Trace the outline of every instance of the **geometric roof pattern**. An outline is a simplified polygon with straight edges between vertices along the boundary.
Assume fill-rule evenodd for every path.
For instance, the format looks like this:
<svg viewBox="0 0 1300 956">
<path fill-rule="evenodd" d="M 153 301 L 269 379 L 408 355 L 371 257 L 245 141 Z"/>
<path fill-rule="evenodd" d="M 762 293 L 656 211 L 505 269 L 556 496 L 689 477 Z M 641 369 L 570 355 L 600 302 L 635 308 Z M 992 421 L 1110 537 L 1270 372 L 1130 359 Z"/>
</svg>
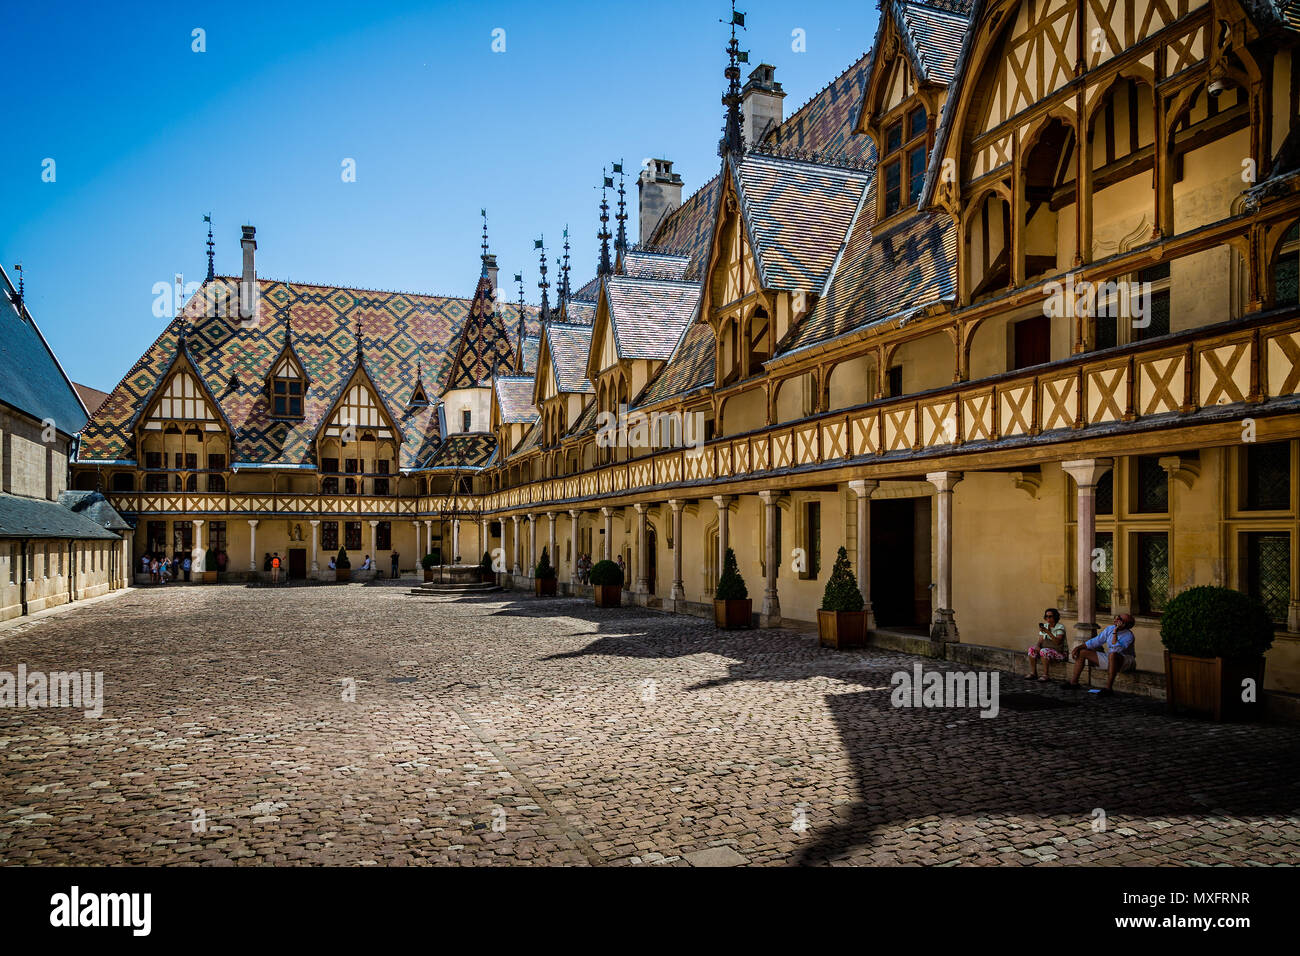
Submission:
<svg viewBox="0 0 1300 956">
<path fill-rule="evenodd" d="M 489 382 L 499 369 L 513 369 L 515 361 L 515 355 L 503 317 L 497 309 L 491 280 L 485 273 L 479 280 L 468 318 L 461 329 L 457 354 L 452 366 L 448 389 L 474 388 Z"/>
<path fill-rule="evenodd" d="M 496 451 L 496 441 L 494 435 L 481 433 L 450 435 L 431 460 L 423 466 L 423 470 L 440 469 L 458 470 L 463 469 L 481 469 L 489 464 Z"/>
<path fill-rule="evenodd" d="M 504 424 L 520 424 L 534 421 L 538 414 L 536 407 L 532 404 L 534 381 L 531 376 L 504 376 L 494 379 L 494 386 L 501 419 Z"/>
<path fill-rule="evenodd" d="M 610 277 L 605 284 L 607 301 L 618 357 L 624 359 L 668 360 L 680 339 L 682 332 L 694 315 L 700 298 L 700 283 L 638 278 L 624 275 Z"/>
<path fill-rule="evenodd" d="M 187 324 L 186 352 L 232 430 L 233 462 L 288 465 L 313 464 L 311 445 L 317 431 L 356 367 L 358 322 L 366 372 L 402 435 L 400 468 L 414 468 L 440 444 L 439 418 L 434 405 L 406 410 L 418 378 L 430 400 L 447 392 L 463 331 L 472 311 L 471 299 L 258 280 L 261 298 L 258 321 L 246 328 L 234 317 L 220 315 L 215 303 L 238 300 L 238 277 L 217 277 L 204 285 L 121 380 L 83 430 L 78 461 L 134 460 L 133 428 L 176 356 L 181 327 Z M 301 421 L 272 420 L 266 385 L 272 364 L 289 343 L 309 380 Z M 486 326 L 498 334 L 518 321 L 518 306 L 503 304 L 504 325 L 494 320 Z M 291 309 L 291 343 L 285 339 Z M 525 327 L 534 323 L 532 314 L 525 314 Z M 512 355 L 507 336 L 504 354 Z"/>
</svg>

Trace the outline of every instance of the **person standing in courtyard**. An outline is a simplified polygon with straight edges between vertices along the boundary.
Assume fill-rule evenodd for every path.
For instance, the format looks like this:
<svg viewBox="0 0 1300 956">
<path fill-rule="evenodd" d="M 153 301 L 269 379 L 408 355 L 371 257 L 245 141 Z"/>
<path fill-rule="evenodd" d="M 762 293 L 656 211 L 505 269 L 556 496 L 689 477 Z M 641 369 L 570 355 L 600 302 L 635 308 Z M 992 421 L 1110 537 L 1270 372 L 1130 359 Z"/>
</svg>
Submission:
<svg viewBox="0 0 1300 956">
<path fill-rule="evenodd" d="M 392 577 L 394 580 L 398 578 L 399 574 L 399 553 L 395 551 L 391 555 L 391 563 Z"/>
<path fill-rule="evenodd" d="M 271 559 L 271 579 L 273 584 L 278 584 L 281 565 L 281 560 L 277 551 Z"/>
</svg>

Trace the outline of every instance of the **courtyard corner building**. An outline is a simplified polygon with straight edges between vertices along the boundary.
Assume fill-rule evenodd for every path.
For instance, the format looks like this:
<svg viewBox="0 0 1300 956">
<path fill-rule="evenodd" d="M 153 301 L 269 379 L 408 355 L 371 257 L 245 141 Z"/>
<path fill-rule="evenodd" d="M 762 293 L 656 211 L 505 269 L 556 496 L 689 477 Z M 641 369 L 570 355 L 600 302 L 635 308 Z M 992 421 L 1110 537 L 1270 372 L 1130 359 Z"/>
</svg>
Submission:
<svg viewBox="0 0 1300 956">
<path fill-rule="evenodd" d="M 102 492 L 134 525 L 134 551 L 225 549 L 230 575 L 260 576 L 264 552 L 283 555 L 290 578 L 324 576 L 339 549 L 415 569 L 426 554 L 440 564 L 474 564 L 491 552 L 522 587 L 546 547 L 563 591 L 577 591 L 577 556 L 623 558 L 629 594 L 643 604 L 693 613 L 710 605 L 725 549 L 733 549 L 763 624 L 813 620 L 838 548 L 848 550 L 878 643 L 968 661 L 1023 654 L 1027 627 L 1052 605 L 1077 639 L 1120 610 L 1137 616 L 1137 687 L 1161 685 L 1160 612 L 1172 596 L 1196 584 L 1223 584 L 1260 597 L 1280 632 L 1267 657 L 1266 687 L 1300 693 L 1300 63 L 1300 22 L 1287 4 L 1230 0 L 884 1 L 869 52 L 789 113 L 776 66 L 760 63 L 743 83 L 733 43 L 716 177 L 689 191 L 667 158 L 652 159 L 636 176 L 639 242 L 630 241 L 624 172 L 607 176 L 597 235 L 603 247 L 591 281 L 571 283 L 566 259 L 533 307 L 502 288 L 485 237 L 477 283 L 468 299 L 308 285 L 258 276 L 254 228 L 244 227 L 241 275 L 213 274 L 93 414 L 74 449 L 72 489 Z"/>
</svg>

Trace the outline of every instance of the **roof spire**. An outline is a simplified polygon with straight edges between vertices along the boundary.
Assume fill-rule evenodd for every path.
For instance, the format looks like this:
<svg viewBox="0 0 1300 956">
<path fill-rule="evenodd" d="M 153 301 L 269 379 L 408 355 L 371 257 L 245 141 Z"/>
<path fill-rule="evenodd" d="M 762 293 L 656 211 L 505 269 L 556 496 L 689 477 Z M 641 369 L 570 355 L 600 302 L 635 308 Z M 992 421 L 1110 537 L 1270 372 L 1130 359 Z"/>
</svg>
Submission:
<svg viewBox="0 0 1300 956">
<path fill-rule="evenodd" d="M 722 138 L 719 145 L 719 155 L 724 157 L 735 154 L 738 158 L 743 154 L 740 71 L 739 63 L 748 61 L 748 53 L 740 50 L 736 36 L 736 26 L 745 29 L 745 14 L 735 10 L 735 0 L 732 0 L 731 37 L 727 48 L 728 64 L 724 74 L 728 81 L 728 89 L 722 100 L 727 109 Z"/>
<path fill-rule="evenodd" d="M 568 301 L 571 295 L 570 276 L 570 252 L 569 231 L 566 224 L 563 232 L 564 238 L 564 251 L 561 288 L 564 301 Z"/>
<path fill-rule="evenodd" d="M 207 248 L 207 270 L 206 281 L 212 282 L 215 278 L 214 265 L 214 245 L 212 228 L 211 212 L 203 217 L 203 221 L 208 223 Z"/>
<path fill-rule="evenodd" d="M 602 201 L 600 206 L 601 212 L 601 229 L 598 235 L 601 245 L 600 259 L 598 265 L 598 276 L 604 276 L 612 273 L 612 267 L 610 257 L 609 241 L 612 237 L 608 227 L 609 219 L 609 207 L 607 195 L 607 190 L 613 187 L 613 181 L 611 177 L 605 174 L 605 170 L 602 166 Z"/>
<path fill-rule="evenodd" d="M 517 354 L 516 371 L 522 371 L 523 344 L 526 333 L 526 314 L 524 286 L 522 273 L 517 273 L 514 277 L 518 284 L 519 296 L 517 328 Z"/>
<path fill-rule="evenodd" d="M 357 359 L 359 365 L 363 359 L 362 346 L 362 339 L 361 335 L 362 329 L 362 324 L 360 315 L 358 315 L 356 322 L 355 331 Z"/>
<path fill-rule="evenodd" d="M 623 162 L 613 163 L 612 171 L 620 175 L 618 191 L 619 197 L 618 211 L 616 218 L 618 224 L 615 248 L 617 257 L 621 266 L 622 255 L 627 249 L 627 232 L 626 228 L 627 218 L 625 194 L 625 179 Z"/>
<path fill-rule="evenodd" d="M 486 259 L 489 253 L 488 234 L 488 225 L 486 209 L 481 209 L 481 214 L 483 221 L 482 255 Z"/>
<path fill-rule="evenodd" d="M 540 279 L 538 286 L 541 291 L 541 320 L 544 325 L 550 320 L 550 312 L 548 298 L 548 290 L 551 284 L 546 280 L 547 270 L 547 263 L 543 237 L 535 241 L 535 249 L 541 251 L 540 260 Z"/>
</svg>

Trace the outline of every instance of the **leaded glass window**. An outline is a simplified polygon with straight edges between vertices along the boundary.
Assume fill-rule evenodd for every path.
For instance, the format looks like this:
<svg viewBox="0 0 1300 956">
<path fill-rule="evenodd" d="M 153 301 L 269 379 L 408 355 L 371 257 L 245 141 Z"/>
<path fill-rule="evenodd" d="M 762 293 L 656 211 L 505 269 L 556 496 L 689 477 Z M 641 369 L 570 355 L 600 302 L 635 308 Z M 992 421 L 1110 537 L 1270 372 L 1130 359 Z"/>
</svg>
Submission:
<svg viewBox="0 0 1300 956">
<path fill-rule="evenodd" d="M 1247 544 L 1246 557 L 1248 592 L 1263 603 L 1275 623 L 1283 624 L 1287 621 L 1290 599 L 1290 542 L 1288 532 L 1253 532 L 1246 536 Z"/>
</svg>

